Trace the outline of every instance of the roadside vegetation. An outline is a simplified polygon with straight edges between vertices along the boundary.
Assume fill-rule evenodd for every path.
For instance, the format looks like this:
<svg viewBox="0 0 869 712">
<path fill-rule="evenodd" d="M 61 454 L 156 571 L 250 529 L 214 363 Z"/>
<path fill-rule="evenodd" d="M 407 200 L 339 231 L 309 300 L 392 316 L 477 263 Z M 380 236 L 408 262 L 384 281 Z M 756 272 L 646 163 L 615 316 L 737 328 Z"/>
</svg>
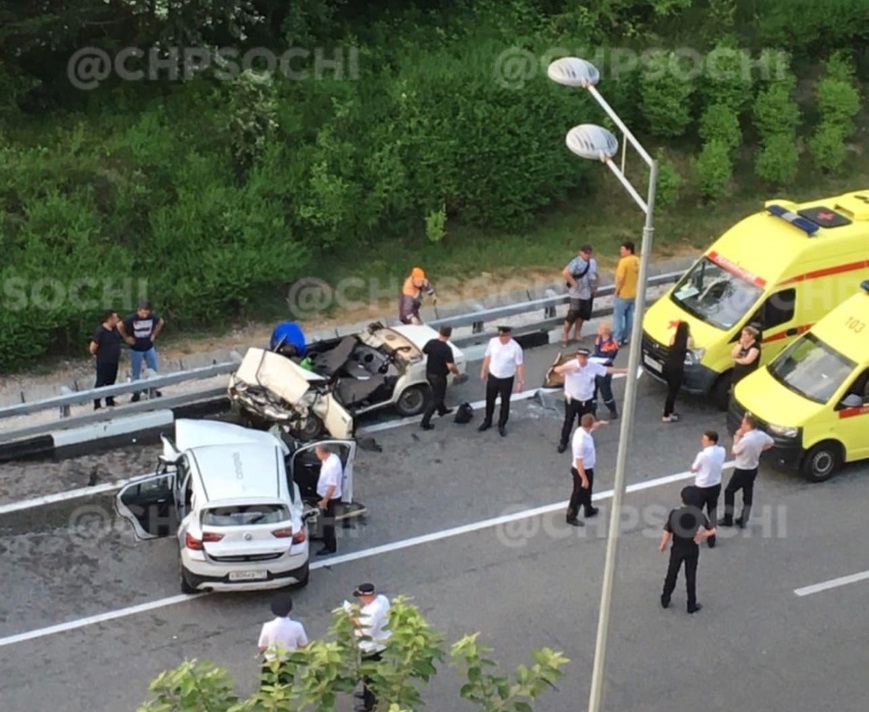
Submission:
<svg viewBox="0 0 869 712">
<path fill-rule="evenodd" d="M 602 65 L 601 91 L 636 134 L 663 159 L 655 240 L 661 255 L 704 246 L 725 228 L 772 197 L 810 198 L 869 186 L 865 157 L 866 107 L 860 103 L 869 81 L 869 6 L 862 0 L 608 0 L 592 3 L 473 0 L 365 3 L 358 0 L 229 0 L 224 3 L 127 0 L 84 0 L 40 6 L 0 1 L 0 307 L 0 373 L 28 367 L 49 355 L 81 354 L 104 307 L 132 308 L 141 282 L 167 324 L 167 336 L 221 331 L 240 320 L 286 317 L 285 297 L 294 281 L 313 274 L 334 284 L 349 275 L 388 283 L 423 263 L 433 280 L 561 268 L 581 240 L 614 257 L 619 240 L 638 238 L 643 219 L 607 170 L 574 157 L 564 146 L 565 131 L 579 122 L 607 122 L 589 97 L 546 80 L 544 63 L 505 78 L 500 57 L 514 47 L 541 58 L 555 47 L 578 53 L 582 47 Z M 112 76 L 92 90 L 76 89 L 67 76 L 67 60 L 81 47 L 152 47 L 164 47 L 309 48 L 320 47 L 329 59 L 341 47 L 343 78 L 328 70 L 321 77 L 297 81 L 247 72 L 221 82 L 211 68 L 185 81 L 124 81 Z M 716 65 L 685 65 L 685 47 L 700 57 L 717 56 Z M 114 280 L 119 303 L 104 305 L 105 280 Z M 629 51 L 648 57 L 646 63 L 624 67 Z M 628 173 L 639 180 L 637 161 L 628 160 Z M 754 69 L 745 73 L 742 51 L 752 58 Z"/>
</svg>

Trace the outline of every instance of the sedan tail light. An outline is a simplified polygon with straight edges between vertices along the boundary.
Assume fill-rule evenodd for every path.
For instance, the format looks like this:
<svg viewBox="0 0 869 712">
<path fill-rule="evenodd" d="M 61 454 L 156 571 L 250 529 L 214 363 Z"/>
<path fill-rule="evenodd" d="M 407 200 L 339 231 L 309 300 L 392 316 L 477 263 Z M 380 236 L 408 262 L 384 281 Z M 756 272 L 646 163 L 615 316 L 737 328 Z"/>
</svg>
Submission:
<svg viewBox="0 0 869 712">
<path fill-rule="evenodd" d="M 202 539 L 198 539 L 194 537 L 188 532 L 186 535 L 185 545 L 188 549 L 197 550 L 203 550 L 204 543 L 211 542 L 217 542 L 223 539 L 223 535 L 207 532 L 203 534 Z"/>
<path fill-rule="evenodd" d="M 284 528 L 272 532 L 273 536 L 280 538 L 287 538 L 292 537 L 292 544 L 298 544 L 303 543 L 306 539 L 306 532 L 304 528 L 299 531 L 294 533 L 293 528 Z"/>
</svg>

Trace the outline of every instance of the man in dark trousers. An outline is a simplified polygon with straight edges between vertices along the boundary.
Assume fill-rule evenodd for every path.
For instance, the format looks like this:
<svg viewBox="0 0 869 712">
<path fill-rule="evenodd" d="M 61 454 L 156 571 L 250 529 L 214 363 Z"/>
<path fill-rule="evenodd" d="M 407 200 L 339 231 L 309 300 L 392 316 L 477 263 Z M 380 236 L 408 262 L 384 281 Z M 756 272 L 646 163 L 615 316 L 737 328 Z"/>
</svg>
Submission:
<svg viewBox="0 0 869 712">
<path fill-rule="evenodd" d="M 582 347 L 577 350 L 576 358 L 565 363 L 555 368 L 554 372 L 564 376 L 564 391 L 565 413 L 559 444 L 557 449 L 559 453 L 564 452 L 568 445 L 574 420 L 588 413 L 595 414 L 595 391 L 597 378 L 609 375 L 626 373 L 627 369 L 608 366 L 589 360 L 590 350 Z"/>
<path fill-rule="evenodd" d="M 695 487 L 689 486 L 682 489 L 681 496 L 682 506 L 678 509 L 671 510 L 667 518 L 658 551 L 664 552 L 668 543 L 672 538 L 669 565 L 660 600 L 663 608 L 669 607 L 679 571 L 684 562 L 687 594 L 687 613 L 692 614 L 703 608 L 696 600 L 696 572 L 699 559 L 699 544 L 704 539 L 715 535 L 715 530 L 700 509 L 700 494 Z"/>
<path fill-rule="evenodd" d="M 119 320 L 118 314 L 113 311 L 106 311 L 100 326 L 95 332 L 88 349 L 96 358 L 96 380 L 94 388 L 114 385 L 117 378 L 121 349 L 121 336 L 117 328 Z M 106 396 L 106 406 L 111 407 L 115 406 L 114 396 Z M 97 397 L 94 401 L 94 410 L 101 408 L 101 399 Z"/>
<path fill-rule="evenodd" d="M 512 329 L 508 326 L 500 326 L 498 330 L 498 336 L 490 339 L 484 356 L 480 379 L 486 382 L 486 405 L 484 421 L 477 429 L 481 432 L 491 428 L 496 398 L 500 397 L 499 432 L 502 437 L 507 436 L 506 425 L 509 417 L 510 401 L 515 382 L 518 391 L 522 391 L 524 384 L 524 357 L 522 348 L 512 337 Z"/>
<path fill-rule="evenodd" d="M 435 411 L 442 417 L 453 411 L 445 405 L 445 397 L 449 371 L 458 376 L 459 372 L 454 360 L 452 349 L 448 342 L 452 332 L 452 327 L 444 326 L 440 328 L 438 338 L 429 340 L 422 349 L 427 358 L 426 367 L 426 375 L 431 387 L 431 398 L 422 418 L 421 425 L 422 429 L 429 430 L 434 428 L 430 421 Z"/>
<path fill-rule="evenodd" d="M 573 458 L 571 472 L 573 483 L 573 488 L 566 516 L 566 523 L 578 527 L 584 525 L 577 517 L 581 506 L 586 518 L 593 517 L 598 513 L 598 509 L 592 505 L 594 476 L 594 469 L 596 462 L 596 450 L 592 433 L 599 427 L 607 424 L 607 421 L 595 421 L 594 414 L 586 413 L 580 418 L 580 425 L 573 434 L 572 450 Z"/>
</svg>

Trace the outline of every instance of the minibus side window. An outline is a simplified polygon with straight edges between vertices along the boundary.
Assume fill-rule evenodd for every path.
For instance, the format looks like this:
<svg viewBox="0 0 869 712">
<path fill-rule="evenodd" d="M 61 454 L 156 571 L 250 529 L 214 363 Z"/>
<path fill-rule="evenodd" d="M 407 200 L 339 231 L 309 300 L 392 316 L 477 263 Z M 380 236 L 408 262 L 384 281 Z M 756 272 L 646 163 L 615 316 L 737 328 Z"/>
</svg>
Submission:
<svg viewBox="0 0 869 712">
<path fill-rule="evenodd" d="M 845 395 L 856 395 L 860 397 L 864 405 L 869 404 L 869 369 L 866 369 L 855 381 L 852 387 L 848 391 Z"/>
<path fill-rule="evenodd" d="M 762 307 L 760 313 L 760 322 L 764 331 L 789 322 L 794 318 L 795 312 L 795 305 L 796 291 L 793 287 L 771 294 Z"/>
</svg>

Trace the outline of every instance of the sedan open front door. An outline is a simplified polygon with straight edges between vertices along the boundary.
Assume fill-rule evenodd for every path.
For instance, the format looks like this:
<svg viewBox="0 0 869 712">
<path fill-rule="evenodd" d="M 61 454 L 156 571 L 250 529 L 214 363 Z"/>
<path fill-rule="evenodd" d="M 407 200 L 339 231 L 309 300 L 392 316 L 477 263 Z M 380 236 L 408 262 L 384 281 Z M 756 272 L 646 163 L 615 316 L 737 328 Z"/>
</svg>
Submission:
<svg viewBox="0 0 869 712">
<path fill-rule="evenodd" d="M 316 489 L 322 465 L 315 452 L 316 446 L 325 446 L 340 457 L 343 468 L 342 495 L 341 502 L 336 509 L 336 522 L 340 522 L 345 526 L 350 526 L 351 522 L 367 515 L 367 508 L 361 503 L 354 500 L 353 493 L 354 478 L 353 473 L 357 444 L 352 440 L 336 440 L 320 441 L 303 445 L 293 452 L 288 460 L 287 474 L 298 486 L 305 504 L 305 514 L 309 528 L 309 536 L 313 539 L 321 539 L 320 511 L 317 505 L 318 497 Z"/>
<path fill-rule="evenodd" d="M 115 504 L 118 514 L 130 521 L 138 538 L 143 539 L 152 539 L 176 535 L 178 526 L 178 513 L 175 497 L 175 472 L 159 471 L 157 473 L 137 479 L 123 487 L 116 497 Z"/>
</svg>

